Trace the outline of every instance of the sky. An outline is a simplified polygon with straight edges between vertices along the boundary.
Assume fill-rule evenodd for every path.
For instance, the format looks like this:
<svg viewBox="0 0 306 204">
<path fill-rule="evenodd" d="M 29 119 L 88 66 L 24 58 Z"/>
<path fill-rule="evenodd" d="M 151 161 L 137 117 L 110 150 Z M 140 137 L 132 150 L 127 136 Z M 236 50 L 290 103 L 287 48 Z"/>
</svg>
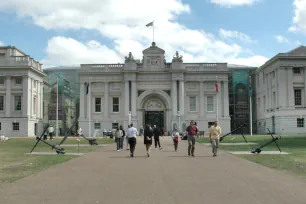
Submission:
<svg viewBox="0 0 306 204">
<path fill-rule="evenodd" d="M 17 47 L 35 59 L 43 63 L 45 68 L 55 66 L 74 66 L 89 63 L 122 63 L 130 51 L 136 59 L 142 59 L 142 51 L 150 46 L 153 40 L 153 27 L 145 27 L 149 23 L 154 21 L 154 40 L 157 46 L 165 50 L 166 59 L 169 63 L 177 50 L 183 57 L 184 62 L 225 62 L 231 64 L 235 64 L 251 66 L 259 66 L 278 53 L 287 52 L 301 45 L 306 45 L 306 0 L 127 0 L 50 0 L 46 1 L 38 0 L 9 0 L 0 2 L 0 45 L 9 45 Z"/>
</svg>

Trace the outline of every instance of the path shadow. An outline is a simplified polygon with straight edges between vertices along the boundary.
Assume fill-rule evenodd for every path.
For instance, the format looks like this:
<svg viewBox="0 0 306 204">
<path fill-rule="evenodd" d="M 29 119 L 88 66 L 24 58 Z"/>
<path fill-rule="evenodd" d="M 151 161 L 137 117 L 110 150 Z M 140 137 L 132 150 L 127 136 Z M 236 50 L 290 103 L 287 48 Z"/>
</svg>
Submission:
<svg viewBox="0 0 306 204">
<path fill-rule="evenodd" d="M 146 156 L 135 156 L 132 158 L 129 156 L 111 156 L 107 158 L 114 159 L 128 158 L 132 159 L 143 158 L 149 158 Z"/>
<path fill-rule="evenodd" d="M 197 156 L 193 157 L 189 156 L 168 156 L 166 157 L 171 157 L 176 158 L 174 157 L 178 158 L 187 157 L 193 158 L 202 157 L 208 157 L 209 158 L 213 156 Z"/>
</svg>

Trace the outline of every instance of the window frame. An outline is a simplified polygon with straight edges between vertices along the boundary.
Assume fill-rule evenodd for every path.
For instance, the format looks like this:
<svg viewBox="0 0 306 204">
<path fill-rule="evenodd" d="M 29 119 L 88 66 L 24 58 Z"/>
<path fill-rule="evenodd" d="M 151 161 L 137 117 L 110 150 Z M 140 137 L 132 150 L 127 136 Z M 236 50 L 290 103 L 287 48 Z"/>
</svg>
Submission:
<svg viewBox="0 0 306 204">
<path fill-rule="evenodd" d="M 189 111 L 192 112 L 196 112 L 197 110 L 197 100 L 196 102 L 197 98 L 196 96 L 190 96 L 189 99 Z M 190 103 L 193 101 L 191 100 L 194 100 L 194 104 Z M 194 108 L 193 110 L 191 106 L 192 106 L 193 104 Z"/>
<path fill-rule="evenodd" d="M 95 101 L 94 99 L 95 105 L 94 104 L 95 107 L 95 113 L 101 113 L 102 109 L 102 98 L 100 97 L 95 97 Z M 100 101 L 100 104 L 97 104 L 97 99 L 101 100 Z M 99 107 L 100 111 L 97 111 L 97 107 Z"/>
<path fill-rule="evenodd" d="M 302 89 L 295 88 L 294 91 L 294 102 L 295 106 L 302 106 L 303 100 L 302 96 L 303 98 Z M 299 91 L 300 92 L 300 96 L 298 97 L 296 96 L 296 92 Z M 300 101 L 300 104 L 297 104 L 297 99 L 301 100 Z"/>
<path fill-rule="evenodd" d="M 14 111 L 22 111 L 22 96 L 20 95 L 15 95 L 14 98 Z M 17 108 L 16 97 L 20 97 L 20 110 L 18 109 Z"/>
<path fill-rule="evenodd" d="M 112 112 L 115 113 L 119 113 L 120 111 L 120 98 L 118 97 L 112 97 Z M 117 105 L 116 103 L 115 105 L 114 100 L 116 100 L 117 98 L 118 102 Z M 117 107 L 117 110 L 115 110 L 115 107 Z"/>
<path fill-rule="evenodd" d="M 20 123 L 18 122 L 13 122 L 12 125 L 12 130 L 15 131 L 19 131 L 20 129 Z M 16 126 L 15 127 L 15 125 L 16 125 Z"/>
<path fill-rule="evenodd" d="M 297 128 L 304 128 L 304 118 L 297 118 Z"/>
<path fill-rule="evenodd" d="M 209 112 L 214 112 L 215 111 L 214 96 L 206 96 L 206 111 Z M 212 98 L 212 104 L 209 104 L 208 102 L 209 100 L 207 99 Z M 212 105 L 212 110 L 209 110 L 208 106 L 209 108 L 209 105 Z"/>
</svg>

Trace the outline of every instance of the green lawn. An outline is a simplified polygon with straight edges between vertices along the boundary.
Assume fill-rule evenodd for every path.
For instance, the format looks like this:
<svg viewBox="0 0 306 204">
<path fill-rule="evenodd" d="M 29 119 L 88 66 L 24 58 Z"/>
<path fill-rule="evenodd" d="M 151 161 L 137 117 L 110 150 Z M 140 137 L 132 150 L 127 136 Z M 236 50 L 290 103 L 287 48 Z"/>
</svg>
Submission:
<svg viewBox="0 0 306 204">
<path fill-rule="evenodd" d="M 306 135 L 304 136 L 282 136 L 280 140 L 277 141 L 282 151 L 290 153 L 289 155 L 253 155 L 236 155 L 238 156 L 260 164 L 286 172 L 294 174 L 299 176 L 304 180 L 306 180 Z M 256 145 L 245 145 L 233 146 L 235 145 L 224 146 L 220 145 L 220 150 L 229 151 L 251 151 L 251 149 L 265 143 L 270 140 L 271 140 L 271 136 L 250 136 L 246 137 L 247 141 L 250 142 L 259 143 Z M 243 138 L 240 136 L 227 136 L 221 143 L 227 143 L 244 142 Z M 274 151 L 279 151 L 274 143 L 272 143 L 262 149 L 263 151 L 267 150 Z M 207 138 L 198 139 L 198 142 L 205 143 L 209 142 Z"/>
<path fill-rule="evenodd" d="M 0 184 L 12 182 L 19 179 L 38 172 L 48 168 L 53 165 L 55 165 L 67 161 L 76 157 L 77 156 L 55 155 L 27 155 L 23 153 L 29 153 L 36 142 L 36 139 L 32 138 L 27 138 L 21 139 L 13 138 L 5 142 L 0 142 Z M 35 149 L 34 152 L 56 152 L 48 146 L 42 142 L 40 142 Z M 97 150 L 99 148 L 104 148 L 102 147 L 92 146 L 90 147 L 80 147 L 79 150 L 80 152 L 84 153 Z M 108 144 L 114 141 L 111 139 L 98 139 L 98 144 Z M 76 152 L 78 151 L 77 147 L 63 147 L 67 153 L 70 152 Z M 68 138 L 64 144 L 78 144 L 77 140 L 74 138 Z M 58 144 L 61 140 L 61 138 L 57 138 L 51 141 L 50 140 L 46 141 L 53 144 Z M 80 138 L 80 144 L 88 144 L 87 140 Z"/>
</svg>

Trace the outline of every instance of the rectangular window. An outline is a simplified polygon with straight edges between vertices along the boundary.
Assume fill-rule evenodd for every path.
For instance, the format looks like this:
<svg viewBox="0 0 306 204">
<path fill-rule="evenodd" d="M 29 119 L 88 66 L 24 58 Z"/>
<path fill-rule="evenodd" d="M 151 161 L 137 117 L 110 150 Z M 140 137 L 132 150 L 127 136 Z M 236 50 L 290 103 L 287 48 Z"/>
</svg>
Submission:
<svg viewBox="0 0 306 204">
<path fill-rule="evenodd" d="M 22 83 L 22 78 L 20 77 L 16 78 L 15 79 L 16 85 L 21 85 Z"/>
<path fill-rule="evenodd" d="M 13 127 L 14 132 L 15 131 L 19 131 L 19 122 L 15 122 L 17 123 L 12 123 Z"/>
<path fill-rule="evenodd" d="M 273 71 L 272 74 L 273 80 L 275 77 L 275 71 Z"/>
<path fill-rule="evenodd" d="M 4 109 L 4 96 L 0 96 L 0 111 L 3 111 Z"/>
<path fill-rule="evenodd" d="M 21 96 L 15 96 L 15 110 L 17 111 L 21 111 Z"/>
<path fill-rule="evenodd" d="M 297 127 L 304 127 L 304 118 L 297 118 Z"/>
<path fill-rule="evenodd" d="M 266 96 L 263 97 L 264 108 L 264 112 L 266 112 Z"/>
<path fill-rule="evenodd" d="M 213 96 L 207 96 L 207 111 L 210 112 L 214 111 L 214 101 L 212 100 L 214 100 Z"/>
<path fill-rule="evenodd" d="M 196 111 L 196 97 L 189 97 L 189 99 L 190 111 Z"/>
<path fill-rule="evenodd" d="M 101 98 L 95 98 L 95 112 L 101 112 Z"/>
<path fill-rule="evenodd" d="M 297 67 L 293 68 L 293 74 L 301 74 L 301 68 L 295 68 Z"/>
<path fill-rule="evenodd" d="M 101 123 L 94 123 L 94 129 L 101 129 Z"/>
<path fill-rule="evenodd" d="M 214 87 L 214 82 L 206 82 L 206 88 L 209 89 L 213 89 Z"/>
<path fill-rule="evenodd" d="M 112 129 L 116 129 L 120 126 L 119 125 L 118 123 L 112 123 Z"/>
<path fill-rule="evenodd" d="M 118 97 L 114 97 L 113 100 L 113 112 L 119 112 L 119 98 Z"/>
<path fill-rule="evenodd" d="M 33 114 L 36 114 L 37 112 L 37 98 L 38 97 L 34 96 L 33 103 Z"/>
<path fill-rule="evenodd" d="M 1 129 L 1 122 L 0 124 L 0 131 Z"/>
<path fill-rule="evenodd" d="M 298 106 L 302 105 L 302 93 L 301 89 L 295 89 L 294 92 L 295 105 Z"/>
<path fill-rule="evenodd" d="M 4 85 L 4 78 L 2 77 L 0 77 L 0 85 Z"/>
</svg>

